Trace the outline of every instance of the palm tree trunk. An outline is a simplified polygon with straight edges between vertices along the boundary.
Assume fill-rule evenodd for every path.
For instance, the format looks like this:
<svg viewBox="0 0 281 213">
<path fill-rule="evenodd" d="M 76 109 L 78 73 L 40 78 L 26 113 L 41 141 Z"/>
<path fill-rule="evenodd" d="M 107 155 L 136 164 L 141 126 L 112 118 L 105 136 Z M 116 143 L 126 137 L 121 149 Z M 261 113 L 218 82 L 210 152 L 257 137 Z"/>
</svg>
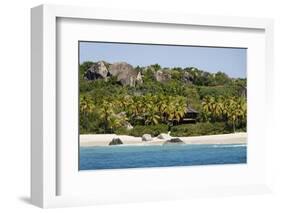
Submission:
<svg viewBox="0 0 281 213">
<path fill-rule="evenodd" d="M 236 129 L 235 131 L 235 121 L 233 120 L 232 124 L 233 122 L 233 131 L 235 134 Z"/>
</svg>

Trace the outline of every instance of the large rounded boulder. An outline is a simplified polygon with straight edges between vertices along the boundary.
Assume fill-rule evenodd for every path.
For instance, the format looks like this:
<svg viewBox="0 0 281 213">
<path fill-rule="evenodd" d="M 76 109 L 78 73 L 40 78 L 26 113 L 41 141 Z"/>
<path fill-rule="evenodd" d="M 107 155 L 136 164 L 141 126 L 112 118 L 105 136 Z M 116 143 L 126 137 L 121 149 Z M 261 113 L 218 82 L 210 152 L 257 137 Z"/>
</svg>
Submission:
<svg viewBox="0 0 281 213">
<path fill-rule="evenodd" d="M 110 141 L 109 145 L 119 145 L 123 144 L 122 140 L 119 138 L 113 138 L 111 142 Z"/>
<path fill-rule="evenodd" d="M 141 77 L 135 69 L 129 64 L 125 62 L 116 62 L 118 63 L 114 63 L 109 66 L 109 75 L 112 76 L 116 76 L 118 81 L 123 85 L 135 86 L 138 82 L 142 81 Z"/>
<path fill-rule="evenodd" d="M 168 140 L 164 143 L 167 144 L 184 144 L 184 142 L 179 138 L 172 138 Z"/>
<path fill-rule="evenodd" d="M 152 136 L 149 134 L 144 134 L 142 137 L 142 141 L 152 141 Z"/>
<path fill-rule="evenodd" d="M 107 77 L 109 73 L 105 62 L 102 61 L 98 61 L 100 62 L 95 63 L 89 68 L 85 74 L 85 78 L 88 80 L 104 79 L 107 78 Z"/>
<path fill-rule="evenodd" d="M 167 82 L 171 80 L 171 75 L 169 71 L 169 69 L 162 69 L 157 71 L 156 71 L 154 75 L 155 80 L 159 82 L 163 83 Z"/>
<path fill-rule="evenodd" d="M 169 140 L 171 139 L 171 136 L 168 134 L 162 133 L 157 136 L 158 139 Z"/>
</svg>

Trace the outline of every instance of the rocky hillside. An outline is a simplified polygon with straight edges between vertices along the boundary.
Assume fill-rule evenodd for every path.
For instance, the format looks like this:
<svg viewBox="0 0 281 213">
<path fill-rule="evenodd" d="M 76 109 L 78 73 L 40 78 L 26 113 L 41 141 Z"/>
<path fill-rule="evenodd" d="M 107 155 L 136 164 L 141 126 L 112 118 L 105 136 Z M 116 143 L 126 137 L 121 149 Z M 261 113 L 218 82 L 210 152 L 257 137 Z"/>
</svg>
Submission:
<svg viewBox="0 0 281 213">
<path fill-rule="evenodd" d="M 79 66 L 83 67 L 82 71 L 82 75 L 85 81 L 89 82 L 94 81 L 98 79 L 103 79 L 106 81 L 113 78 L 120 84 L 124 86 L 129 86 L 134 87 L 138 85 L 143 85 L 149 82 L 159 83 L 164 84 L 174 82 L 185 85 L 192 85 L 202 87 L 217 87 L 217 88 L 231 85 L 235 85 L 239 87 L 239 91 L 240 95 L 246 96 L 246 79 L 231 78 L 226 74 L 222 72 L 212 73 L 208 72 L 192 67 L 183 68 L 179 67 L 169 68 L 162 68 L 160 65 L 156 64 L 144 67 L 134 67 L 128 63 L 124 62 L 109 63 L 105 61 L 100 61 L 96 62 L 85 62 Z"/>
<path fill-rule="evenodd" d="M 183 68 L 179 67 L 166 68 L 162 67 L 158 64 L 142 67 L 138 66 L 133 66 L 125 62 L 109 63 L 105 61 L 91 62 L 93 61 L 86 61 L 79 65 L 80 126 L 80 133 L 102 134 L 106 133 L 127 134 L 141 136 L 144 134 L 154 134 L 153 128 L 156 127 L 155 132 L 156 136 L 171 125 L 171 120 L 175 120 L 180 124 L 183 120 L 186 112 L 192 112 L 192 109 L 200 113 L 198 120 L 203 121 L 212 121 L 221 122 L 225 122 L 226 116 L 209 110 L 205 113 L 204 109 L 219 109 L 214 103 L 224 104 L 236 103 L 240 106 L 246 102 L 246 88 L 247 84 L 246 79 L 230 78 L 224 72 L 211 73 L 192 67 Z M 245 128 L 246 124 L 245 119 L 235 128 Z M 202 123 L 201 134 L 206 134 L 205 127 Z M 179 129 L 180 134 L 184 133 L 185 129 Z M 197 126 L 190 131 L 193 132 L 198 130 Z M 222 126 L 223 129 L 228 128 L 228 124 Z M 203 107 L 205 103 L 209 103 L 208 107 Z M 132 126 L 134 127 L 132 131 L 127 132 Z M 218 133 L 223 133 L 220 129 Z"/>
<path fill-rule="evenodd" d="M 104 61 L 99 61 L 92 64 L 86 72 L 85 71 L 84 78 L 87 80 L 105 79 L 105 80 L 112 76 L 116 77 L 119 82 L 123 85 L 135 86 L 135 85 L 143 83 L 143 77 L 144 73 L 148 71 L 152 72 L 153 78 L 155 81 L 164 83 L 169 81 L 174 77 L 171 75 L 176 74 L 171 69 L 165 68 L 160 68 L 156 69 L 155 67 L 151 66 L 145 67 L 138 70 L 131 65 L 125 62 L 119 62 L 111 64 Z M 192 83 L 193 78 L 188 72 L 184 71 L 182 77 L 182 81 L 186 83 Z"/>
<path fill-rule="evenodd" d="M 125 62 L 121 62 L 110 64 L 103 61 L 99 61 L 99 62 L 93 64 L 87 71 L 84 76 L 87 80 L 106 79 L 113 76 L 123 85 L 135 86 L 137 84 L 142 84 L 142 78 L 141 73 L 137 71 L 129 64 Z"/>
</svg>

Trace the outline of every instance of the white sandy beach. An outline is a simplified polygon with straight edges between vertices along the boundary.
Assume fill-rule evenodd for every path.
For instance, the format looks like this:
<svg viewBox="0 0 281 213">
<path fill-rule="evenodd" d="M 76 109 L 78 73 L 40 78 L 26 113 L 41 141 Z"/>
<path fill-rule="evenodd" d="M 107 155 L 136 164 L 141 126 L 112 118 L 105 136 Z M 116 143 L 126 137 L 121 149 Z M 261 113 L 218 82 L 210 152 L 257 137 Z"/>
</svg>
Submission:
<svg viewBox="0 0 281 213">
<path fill-rule="evenodd" d="M 123 143 L 123 145 L 162 145 L 166 142 L 165 141 L 164 139 L 159 139 L 156 137 L 151 141 L 142 141 L 142 137 L 136 137 L 124 135 L 108 134 L 82 134 L 84 135 L 80 135 L 80 146 L 86 147 L 87 146 L 107 146 L 111 142 L 113 138 L 120 138 Z M 185 144 L 246 144 L 247 142 L 247 133 L 233 133 L 233 134 L 211 135 L 203 136 L 181 137 L 176 137 L 181 139 Z"/>
</svg>

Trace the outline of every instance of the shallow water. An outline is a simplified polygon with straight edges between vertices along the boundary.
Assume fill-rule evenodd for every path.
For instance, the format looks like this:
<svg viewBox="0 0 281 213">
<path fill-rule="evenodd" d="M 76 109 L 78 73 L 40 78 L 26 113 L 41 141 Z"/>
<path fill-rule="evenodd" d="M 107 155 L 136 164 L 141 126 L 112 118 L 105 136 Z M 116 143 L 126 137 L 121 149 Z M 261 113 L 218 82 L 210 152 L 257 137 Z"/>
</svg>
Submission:
<svg viewBox="0 0 281 213">
<path fill-rule="evenodd" d="M 236 144 L 220 145 L 219 144 L 205 145 L 176 144 L 174 145 L 162 145 L 126 146 L 120 145 L 122 146 L 90 147 L 80 147 L 80 170 L 90 170 L 109 169 L 132 168 L 161 167 L 180 166 L 202 165 L 221 164 L 239 164 L 247 162 L 247 145 Z"/>
</svg>

